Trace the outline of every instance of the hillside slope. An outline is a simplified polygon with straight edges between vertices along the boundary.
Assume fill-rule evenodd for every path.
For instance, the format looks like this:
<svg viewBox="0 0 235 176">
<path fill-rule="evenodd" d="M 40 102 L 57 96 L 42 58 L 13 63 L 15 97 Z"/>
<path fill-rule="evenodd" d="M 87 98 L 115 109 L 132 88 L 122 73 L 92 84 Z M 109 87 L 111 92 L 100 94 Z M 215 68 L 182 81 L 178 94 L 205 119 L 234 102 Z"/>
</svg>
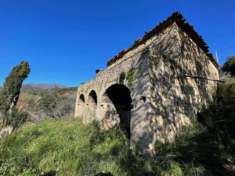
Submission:
<svg viewBox="0 0 235 176">
<path fill-rule="evenodd" d="M 61 88 L 61 86 L 31 86 L 27 85 L 22 88 L 18 103 L 17 104 L 17 109 L 18 109 L 22 111 L 26 111 L 29 115 L 29 119 L 32 121 L 36 121 L 41 120 L 47 118 L 62 118 L 68 116 L 72 116 L 74 113 L 75 104 L 76 96 L 76 88 Z"/>
</svg>

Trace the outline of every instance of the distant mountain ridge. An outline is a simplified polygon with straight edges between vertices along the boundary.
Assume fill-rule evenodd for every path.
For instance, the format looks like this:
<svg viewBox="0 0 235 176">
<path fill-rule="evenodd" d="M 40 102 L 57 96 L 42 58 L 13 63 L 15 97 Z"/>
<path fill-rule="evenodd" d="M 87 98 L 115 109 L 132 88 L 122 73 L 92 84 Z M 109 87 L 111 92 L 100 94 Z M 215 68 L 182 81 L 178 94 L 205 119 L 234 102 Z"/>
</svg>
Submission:
<svg viewBox="0 0 235 176">
<path fill-rule="evenodd" d="M 38 91 L 42 90 L 41 91 L 45 90 L 58 89 L 62 89 L 67 88 L 66 86 L 59 84 L 52 84 L 41 83 L 37 84 L 24 84 L 22 87 L 23 92 L 25 90 L 33 90 Z"/>
</svg>

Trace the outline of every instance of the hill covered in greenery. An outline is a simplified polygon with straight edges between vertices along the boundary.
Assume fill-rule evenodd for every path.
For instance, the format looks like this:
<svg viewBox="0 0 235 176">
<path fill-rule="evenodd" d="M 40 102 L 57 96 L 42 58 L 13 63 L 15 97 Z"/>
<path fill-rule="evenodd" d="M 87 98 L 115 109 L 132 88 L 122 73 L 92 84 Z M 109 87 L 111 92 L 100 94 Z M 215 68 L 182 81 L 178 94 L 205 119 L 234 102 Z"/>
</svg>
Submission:
<svg viewBox="0 0 235 176">
<path fill-rule="evenodd" d="M 19 100 L 17 104 L 17 109 L 24 111 L 28 114 L 28 119 L 31 121 L 39 121 L 48 118 L 65 118 L 71 116 L 73 116 L 75 107 L 76 95 L 76 87 L 72 88 L 68 88 L 60 86 L 48 85 L 25 85 L 27 86 L 23 86 L 20 95 Z"/>
</svg>

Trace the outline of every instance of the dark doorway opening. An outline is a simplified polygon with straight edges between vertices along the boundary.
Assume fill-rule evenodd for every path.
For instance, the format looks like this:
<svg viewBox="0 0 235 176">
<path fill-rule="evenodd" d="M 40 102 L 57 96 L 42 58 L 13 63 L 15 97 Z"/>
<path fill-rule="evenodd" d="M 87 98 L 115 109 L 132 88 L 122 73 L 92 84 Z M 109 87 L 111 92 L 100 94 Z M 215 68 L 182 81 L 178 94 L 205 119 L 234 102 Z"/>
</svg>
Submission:
<svg viewBox="0 0 235 176">
<path fill-rule="evenodd" d="M 131 117 L 132 101 L 130 91 L 126 86 L 119 84 L 114 84 L 106 90 L 106 94 L 112 102 L 114 105 L 118 114 L 119 114 L 120 122 L 120 127 L 127 135 L 129 139 L 130 137 L 130 123 Z"/>
</svg>

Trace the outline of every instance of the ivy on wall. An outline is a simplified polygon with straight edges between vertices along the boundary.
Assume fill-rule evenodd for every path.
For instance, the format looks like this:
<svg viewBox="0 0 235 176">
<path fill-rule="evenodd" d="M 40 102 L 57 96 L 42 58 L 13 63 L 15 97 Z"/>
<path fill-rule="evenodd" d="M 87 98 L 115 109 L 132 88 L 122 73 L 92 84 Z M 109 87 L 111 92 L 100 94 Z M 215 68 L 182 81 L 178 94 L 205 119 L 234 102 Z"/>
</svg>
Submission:
<svg viewBox="0 0 235 176">
<path fill-rule="evenodd" d="M 127 73 L 127 74 L 126 78 L 128 82 L 128 86 L 131 87 L 133 86 L 133 84 L 135 77 L 136 73 L 136 69 L 135 68 L 131 68 Z"/>
</svg>

